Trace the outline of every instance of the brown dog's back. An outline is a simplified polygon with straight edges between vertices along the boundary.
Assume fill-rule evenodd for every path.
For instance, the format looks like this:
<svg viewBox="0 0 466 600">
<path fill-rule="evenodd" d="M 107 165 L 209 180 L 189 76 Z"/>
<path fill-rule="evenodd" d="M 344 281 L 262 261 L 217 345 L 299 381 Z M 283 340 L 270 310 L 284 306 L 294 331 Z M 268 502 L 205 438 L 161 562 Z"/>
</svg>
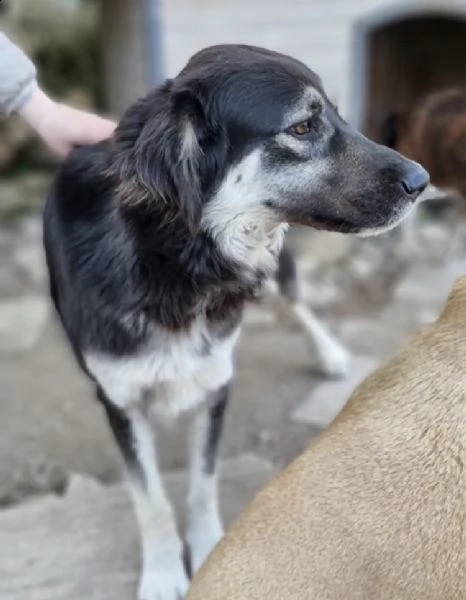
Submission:
<svg viewBox="0 0 466 600">
<path fill-rule="evenodd" d="M 466 600 L 466 278 L 462 278 L 455 286 L 443 314 L 434 325 L 419 333 L 385 366 L 375 372 L 356 390 L 342 413 L 291 466 L 262 491 L 218 546 L 194 580 L 187 600 L 430 600 Z"/>
<path fill-rule="evenodd" d="M 466 90 L 449 89 L 429 95 L 409 112 L 392 116 L 389 121 L 389 125 L 385 124 L 382 141 L 402 154 L 420 163 L 430 174 L 432 184 L 440 189 L 453 191 L 466 198 Z"/>
</svg>

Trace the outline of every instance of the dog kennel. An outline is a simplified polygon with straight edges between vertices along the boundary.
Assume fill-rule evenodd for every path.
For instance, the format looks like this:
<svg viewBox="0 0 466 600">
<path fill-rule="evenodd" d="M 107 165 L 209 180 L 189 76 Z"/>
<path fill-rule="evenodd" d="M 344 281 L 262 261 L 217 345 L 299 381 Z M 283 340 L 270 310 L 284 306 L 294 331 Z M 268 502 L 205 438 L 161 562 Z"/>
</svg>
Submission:
<svg viewBox="0 0 466 600">
<path fill-rule="evenodd" d="M 354 60 L 353 121 L 356 126 L 373 139 L 378 140 L 382 121 L 392 111 L 409 109 L 415 102 L 430 92 L 452 86 L 466 86 L 466 4 L 463 10 L 444 12 L 430 12 L 418 10 L 414 13 L 381 13 L 372 18 L 356 23 L 354 30 Z"/>
</svg>

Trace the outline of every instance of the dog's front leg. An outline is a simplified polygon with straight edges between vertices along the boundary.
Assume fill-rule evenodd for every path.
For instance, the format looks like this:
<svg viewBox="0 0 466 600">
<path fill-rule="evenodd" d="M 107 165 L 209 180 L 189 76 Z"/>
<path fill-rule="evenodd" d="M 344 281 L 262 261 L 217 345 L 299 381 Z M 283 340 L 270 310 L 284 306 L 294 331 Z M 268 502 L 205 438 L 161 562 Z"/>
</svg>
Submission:
<svg viewBox="0 0 466 600">
<path fill-rule="evenodd" d="M 129 477 L 130 489 L 140 529 L 143 555 L 143 564 L 138 596 L 139 600 L 183 600 L 188 587 L 188 580 L 182 560 L 182 544 L 177 532 L 173 512 L 165 493 L 157 463 L 154 433 L 148 419 L 143 402 L 135 403 L 124 409 L 113 403 L 100 389 L 99 396 L 105 406 L 110 424 L 125 460 Z"/>
<path fill-rule="evenodd" d="M 229 387 L 228 383 L 210 396 L 207 403 L 195 412 L 190 423 L 189 455 L 190 465 L 189 489 L 187 501 L 187 524 L 186 539 L 190 554 L 190 565 L 192 573 L 196 572 L 212 549 L 224 534 L 218 506 L 217 461 L 218 450 L 229 392 Z"/>
</svg>

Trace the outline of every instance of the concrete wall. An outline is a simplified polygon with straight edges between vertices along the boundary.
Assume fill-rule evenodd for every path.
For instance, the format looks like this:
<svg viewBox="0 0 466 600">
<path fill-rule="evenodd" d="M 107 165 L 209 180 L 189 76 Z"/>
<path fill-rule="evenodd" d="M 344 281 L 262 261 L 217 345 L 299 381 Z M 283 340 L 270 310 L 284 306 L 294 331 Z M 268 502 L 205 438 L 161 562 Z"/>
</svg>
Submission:
<svg viewBox="0 0 466 600">
<path fill-rule="evenodd" d="M 319 73 L 332 100 L 336 102 L 345 116 L 357 124 L 361 109 L 358 105 L 364 80 L 362 51 L 365 49 L 361 39 L 370 26 L 412 11 L 428 11 L 437 10 L 463 13 L 466 9 L 466 0 L 291 0 L 287 2 L 282 0 L 162 0 L 162 13 L 165 29 L 165 62 L 167 73 L 172 76 L 183 66 L 189 56 L 206 45 L 229 42 L 251 43 L 288 53 L 302 60 Z M 359 42 L 354 34 L 359 32 Z"/>
<path fill-rule="evenodd" d="M 364 108 L 362 99 L 365 83 L 365 42 L 372 27 L 417 13 L 438 12 L 466 16 L 466 0 L 291 0 L 287 2 L 283 0 L 158 0 L 161 6 L 163 58 L 166 75 L 173 76 L 182 68 L 191 55 L 205 46 L 220 43 L 250 43 L 288 53 L 304 61 L 322 77 L 329 95 L 339 106 L 342 113 L 355 125 L 359 125 Z M 146 0 L 103 0 L 102 38 L 104 46 L 104 62 L 109 109 L 118 115 L 134 99 L 148 88 L 150 71 L 147 62 L 147 26 L 143 8 Z"/>
</svg>

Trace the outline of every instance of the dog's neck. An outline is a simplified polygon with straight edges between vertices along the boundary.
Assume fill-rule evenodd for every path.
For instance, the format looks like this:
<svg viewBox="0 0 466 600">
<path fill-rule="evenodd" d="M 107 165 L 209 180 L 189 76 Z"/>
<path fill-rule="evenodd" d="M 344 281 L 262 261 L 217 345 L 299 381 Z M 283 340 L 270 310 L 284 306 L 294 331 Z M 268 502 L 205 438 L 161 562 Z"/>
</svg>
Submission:
<svg viewBox="0 0 466 600">
<path fill-rule="evenodd" d="M 140 257 L 148 265 L 153 262 L 171 269 L 179 277 L 184 276 L 190 279 L 194 287 L 199 290 L 227 288 L 231 286 L 235 289 L 255 287 L 275 272 L 288 224 L 279 222 L 263 215 L 240 213 L 217 214 L 215 220 L 205 220 L 199 232 L 193 235 L 179 219 L 169 219 L 153 206 L 148 210 L 141 204 L 130 207 L 125 207 L 124 212 L 131 225 L 131 231 L 135 237 Z"/>
<path fill-rule="evenodd" d="M 238 315 L 247 299 L 254 298 L 260 290 L 263 281 L 276 266 L 277 257 L 283 236 L 284 226 L 265 233 L 258 230 L 237 229 L 237 235 L 232 235 L 229 246 L 226 235 L 217 230 L 218 237 L 205 229 L 192 236 L 181 220 L 167 220 L 163 213 L 153 209 L 147 212 L 141 204 L 125 208 L 125 214 L 140 270 L 144 273 L 144 302 L 148 312 L 154 320 L 172 329 L 184 328 L 201 314 L 205 314 L 210 321 L 227 320 L 233 315 Z"/>
<path fill-rule="evenodd" d="M 244 213 L 236 215 L 232 218 L 223 220 L 217 220 L 208 230 L 218 248 L 227 260 L 237 265 L 241 279 L 249 283 L 254 282 L 258 276 L 264 278 L 271 277 L 277 268 L 278 257 L 282 248 L 285 234 L 288 228 L 288 224 L 269 221 L 253 220 L 250 215 Z"/>
<path fill-rule="evenodd" d="M 280 221 L 275 210 L 268 207 L 265 201 L 267 194 L 267 183 L 262 176 L 260 152 L 253 152 L 231 169 L 219 188 L 205 206 L 202 221 L 202 228 L 208 232 L 227 261 L 234 263 L 242 277 L 249 282 L 259 274 L 263 277 L 270 277 L 277 268 L 278 260 L 288 225 Z"/>
</svg>

